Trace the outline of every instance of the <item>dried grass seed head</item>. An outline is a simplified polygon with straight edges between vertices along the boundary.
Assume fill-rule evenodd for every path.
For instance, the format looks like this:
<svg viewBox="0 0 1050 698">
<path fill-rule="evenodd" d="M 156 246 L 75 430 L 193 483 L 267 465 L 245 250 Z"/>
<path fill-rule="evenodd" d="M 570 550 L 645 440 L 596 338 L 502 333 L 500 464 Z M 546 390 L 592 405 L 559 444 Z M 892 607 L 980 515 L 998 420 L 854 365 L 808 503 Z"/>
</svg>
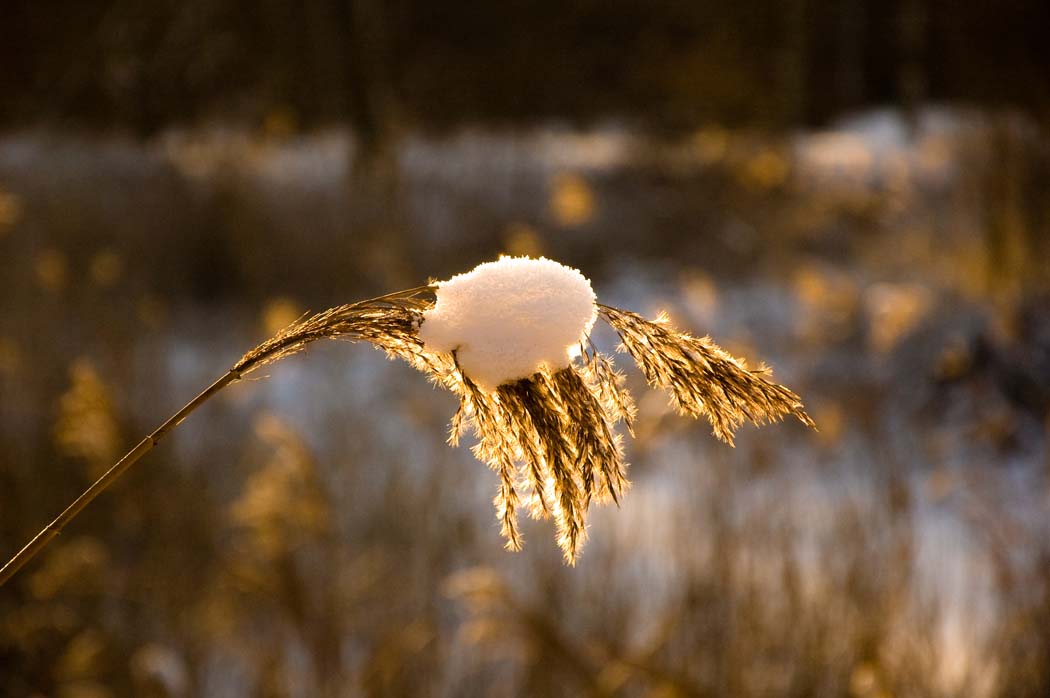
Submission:
<svg viewBox="0 0 1050 698">
<path fill-rule="evenodd" d="M 610 324 L 651 385 L 668 391 L 679 413 L 709 420 L 717 437 L 731 444 L 735 430 L 745 421 L 761 424 L 791 415 L 813 427 L 796 393 L 767 379 L 764 368 L 753 371 L 709 340 L 675 330 L 663 320 L 649 321 L 634 313 L 597 303 L 589 281 L 578 271 L 549 260 L 505 257 L 443 282 L 331 309 L 295 323 L 243 357 L 233 369 L 241 375 L 298 351 L 316 339 L 333 338 L 368 341 L 395 357 L 402 358 L 460 397 L 460 405 L 451 422 L 449 442 L 454 445 L 468 428 L 478 438 L 473 452 L 497 473 L 499 481 L 494 503 L 507 548 L 517 551 L 523 543 L 516 516 L 522 505 L 534 518 L 554 518 L 566 562 L 574 563 L 586 538 L 586 513 L 592 501 L 619 500 L 629 486 L 617 422 L 624 422 L 629 432 L 636 408 L 612 359 L 591 345 L 589 334 L 597 315 Z"/>
</svg>

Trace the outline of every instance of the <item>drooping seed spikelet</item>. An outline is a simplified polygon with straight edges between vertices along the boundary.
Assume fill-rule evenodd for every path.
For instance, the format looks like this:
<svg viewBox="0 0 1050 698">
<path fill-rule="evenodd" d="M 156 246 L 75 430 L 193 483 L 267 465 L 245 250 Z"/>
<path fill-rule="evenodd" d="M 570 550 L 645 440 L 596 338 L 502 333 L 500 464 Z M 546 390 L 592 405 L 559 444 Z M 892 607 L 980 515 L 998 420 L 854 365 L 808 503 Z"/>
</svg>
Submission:
<svg viewBox="0 0 1050 698">
<path fill-rule="evenodd" d="M 681 414 L 695 417 L 705 416 L 711 424 L 716 436 L 732 446 L 735 431 L 745 420 L 760 425 L 792 414 L 809 427 L 816 426 L 804 410 L 799 396 L 785 387 L 771 382 L 761 375 L 769 371 L 764 367 L 749 372 L 744 362 L 731 356 L 707 338 L 697 338 L 673 329 L 664 318 L 657 322 L 648 321 L 635 313 L 599 304 L 599 313 L 618 334 L 624 348 L 639 365 L 650 385 L 670 391 L 674 405 Z"/>
<path fill-rule="evenodd" d="M 564 369 L 551 375 L 556 389 L 556 395 L 560 402 L 562 415 L 576 453 L 576 467 L 584 481 L 585 509 L 593 494 L 600 502 L 610 498 L 618 504 L 621 495 L 629 485 L 626 477 L 622 454 L 621 440 L 614 430 L 614 422 L 618 417 L 618 412 L 608 411 L 584 379 L 574 369 Z M 621 390 L 621 395 L 627 395 Z"/>
<path fill-rule="evenodd" d="M 452 383 L 453 390 L 460 393 L 460 406 L 453 419 L 449 442 L 456 443 L 469 422 L 473 424 L 478 441 L 473 450 L 475 456 L 496 471 L 500 479 L 499 488 L 494 503 L 501 526 L 501 533 L 506 540 L 506 548 L 516 551 L 522 548 L 522 539 L 518 529 L 516 515 L 519 498 L 515 478 L 517 470 L 516 464 L 523 456 L 512 431 L 504 427 L 499 415 L 499 405 L 460 370 L 458 361 L 453 360 L 458 380 Z"/>
<path fill-rule="evenodd" d="M 613 421 L 623 421 L 629 433 L 634 436 L 633 423 L 636 413 L 636 407 L 632 397 L 624 386 L 625 380 L 623 373 L 616 369 L 610 357 L 598 351 L 588 339 L 587 346 L 580 346 L 580 354 L 582 358 L 582 374 L 588 385 L 601 402 L 603 408 Z"/>
<path fill-rule="evenodd" d="M 573 562 L 585 535 L 585 514 L 586 504 L 581 474 L 577 469 L 575 446 L 570 440 L 567 415 L 562 411 L 557 389 L 549 373 L 541 372 L 530 378 L 499 386 L 496 393 L 504 413 L 523 447 L 529 443 L 528 451 L 536 456 L 534 460 L 545 470 L 545 479 L 553 493 L 551 508 L 559 534 L 559 542 L 569 562 Z"/>
</svg>

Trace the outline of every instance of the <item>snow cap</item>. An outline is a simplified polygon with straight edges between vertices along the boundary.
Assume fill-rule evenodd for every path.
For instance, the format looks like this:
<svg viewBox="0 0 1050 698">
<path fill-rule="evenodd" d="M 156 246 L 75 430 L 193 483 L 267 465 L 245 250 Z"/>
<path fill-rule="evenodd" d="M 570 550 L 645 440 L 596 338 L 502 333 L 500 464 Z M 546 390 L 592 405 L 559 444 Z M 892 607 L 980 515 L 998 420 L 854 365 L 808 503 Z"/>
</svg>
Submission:
<svg viewBox="0 0 1050 698">
<path fill-rule="evenodd" d="M 596 319 L 596 298 L 589 280 L 579 271 L 543 257 L 539 258 L 501 256 L 497 261 L 480 264 L 472 270 L 437 284 L 436 304 L 424 313 L 419 335 L 426 349 L 433 352 L 455 353 L 462 371 L 483 390 L 492 391 L 500 384 L 529 377 L 544 366 L 553 369 L 565 368 L 579 352 L 579 344 L 589 333 Z"/>
</svg>

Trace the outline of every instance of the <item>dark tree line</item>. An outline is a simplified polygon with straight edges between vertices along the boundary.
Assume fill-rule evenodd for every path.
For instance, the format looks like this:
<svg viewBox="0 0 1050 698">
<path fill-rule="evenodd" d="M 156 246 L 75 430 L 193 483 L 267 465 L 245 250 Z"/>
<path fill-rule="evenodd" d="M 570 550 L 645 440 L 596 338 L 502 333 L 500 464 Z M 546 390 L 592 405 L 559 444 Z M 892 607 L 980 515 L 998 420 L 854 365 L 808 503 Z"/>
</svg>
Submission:
<svg viewBox="0 0 1050 698">
<path fill-rule="evenodd" d="M 848 109 L 876 104 L 916 105 L 927 100 L 1020 106 L 1045 119 L 1050 103 L 1050 4 L 1043 0 L 676 0 L 519 0 L 451 3 L 428 0 L 174 0 L 14 0 L 0 12 L 0 123 L 12 125 L 49 121 L 80 127 L 125 128 L 145 135 L 165 125 L 218 117 L 252 121 L 279 110 L 303 128 L 349 121 L 372 143 L 382 143 L 391 127 L 442 128 L 467 122 L 518 123 L 550 118 L 579 122 L 615 116 L 658 129 L 672 129 L 712 120 L 774 128 L 819 123 Z"/>
</svg>

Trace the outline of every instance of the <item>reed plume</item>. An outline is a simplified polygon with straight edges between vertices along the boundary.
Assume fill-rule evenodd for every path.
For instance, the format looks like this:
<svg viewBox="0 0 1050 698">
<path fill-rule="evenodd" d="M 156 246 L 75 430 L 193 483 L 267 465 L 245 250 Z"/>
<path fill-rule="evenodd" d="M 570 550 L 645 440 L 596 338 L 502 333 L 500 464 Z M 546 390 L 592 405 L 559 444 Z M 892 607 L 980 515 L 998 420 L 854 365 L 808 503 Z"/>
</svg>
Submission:
<svg viewBox="0 0 1050 698">
<path fill-rule="evenodd" d="M 629 485 L 617 423 L 623 422 L 629 433 L 636 408 L 611 357 L 599 352 L 585 335 L 570 361 L 562 367 L 541 363 L 533 374 L 484 387 L 463 368 L 458 348 L 438 352 L 421 340 L 420 330 L 436 303 L 438 284 L 431 284 L 337 307 L 299 320 L 244 355 L 228 372 L 148 436 L 103 475 L 0 570 L 0 586 L 59 533 L 67 523 L 192 412 L 224 388 L 257 369 L 299 352 L 320 338 L 367 342 L 407 362 L 459 397 L 460 405 L 451 421 L 449 441 L 454 446 L 467 429 L 476 435 L 475 455 L 496 471 L 499 481 L 494 503 L 507 548 L 518 551 L 523 543 L 516 516 L 523 505 L 532 517 L 554 519 L 565 560 L 574 565 L 586 536 L 586 514 L 592 501 L 618 503 Z M 753 371 L 708 340 L 675 330 L 663 319 L 653 322 L 625 310 L 596 303 L 596 314 L 616 331 L 623 345 L 653 387 L 667 390 L 680 414 L 708 419 L 717 437 L 732 445 L 734 432 L 745 420 L 758 424 L 793 416 L 808 426 L 814 426 L 796 393 L 767 379 L 765 367 Z"/>
<path fill-rule="evenodd" d="M 667 390 L 679 414 L 696 418 L 703 416 L 711 423 L 714 435 L 732 446 L 734 431 L 746 421 L 759 425 L 793 415 L 810 428 L 816 426 L 804 410 L 799 396 L 787 388 L 767 380 L 768 368 L 763 365 L 749 371 L 744 360 L 733 357 L 712 342 L 709 337 L 698 338 L 671 328 L 665 315 L 661 315 L 655 322 L 646 320 L 636 313 L 599 304 L 599 314 L 619 335 L 623 348 L 635 361 L 652 387 Z"/>
</svg>

